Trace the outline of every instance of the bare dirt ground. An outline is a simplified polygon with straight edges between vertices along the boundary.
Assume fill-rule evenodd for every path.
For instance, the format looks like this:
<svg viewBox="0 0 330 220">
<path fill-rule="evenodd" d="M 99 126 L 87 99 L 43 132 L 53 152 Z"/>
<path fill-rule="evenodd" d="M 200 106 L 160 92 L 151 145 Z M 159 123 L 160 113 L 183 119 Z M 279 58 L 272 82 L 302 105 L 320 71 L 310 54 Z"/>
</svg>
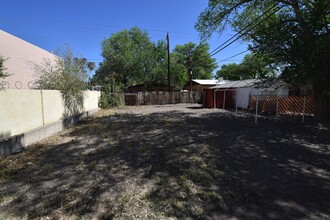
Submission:
<svg viewBox="0 0 330 220">
<path fill-rule="evenodd" d="M 234 117 L 233 112 L 211 109 L 203 109 L 195 105 L 176 105 L 129 107 L 100 111 L 91 118 L 36 144 L 17 154 L 0 158 L 0 219 L 231 219 L 330 219 L 330 134 L 329 129 L 310 123 L 303 124 L 297 120 L 260 118 L 259 124 L 255 126 L 253 116 L 246 113 Z"/>
</svg>

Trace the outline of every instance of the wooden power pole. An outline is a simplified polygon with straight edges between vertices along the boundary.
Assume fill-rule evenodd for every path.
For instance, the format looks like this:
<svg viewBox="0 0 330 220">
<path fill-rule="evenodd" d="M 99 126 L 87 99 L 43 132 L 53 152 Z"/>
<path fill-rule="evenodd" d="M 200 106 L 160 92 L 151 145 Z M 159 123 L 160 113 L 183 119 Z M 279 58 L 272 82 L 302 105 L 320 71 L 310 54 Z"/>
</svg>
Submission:
<svg viewBox="0 0 330 220">
<path fill-rule="evenodd" d="M 170 45 L 169 34 L 167 31 L 167 35 L 166 37 L 167 41 L 167 45 L 168 59 L 168 90 L 170 94 L 171 91 L 171 76 L 170 61 Z"/>
</svg>

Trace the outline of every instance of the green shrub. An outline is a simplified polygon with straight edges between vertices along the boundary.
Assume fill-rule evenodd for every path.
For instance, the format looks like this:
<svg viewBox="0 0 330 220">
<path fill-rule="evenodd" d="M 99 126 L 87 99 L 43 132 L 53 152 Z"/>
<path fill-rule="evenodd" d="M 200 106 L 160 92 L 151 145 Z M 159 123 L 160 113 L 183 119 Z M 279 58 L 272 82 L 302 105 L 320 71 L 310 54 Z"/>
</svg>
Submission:
<svg viewBox="0 0 330 220">
<path fill-rule="evenodd" d="M 100 108 L 109 109 L 107 108 L 117 107 L 122 105 L 122 102 L 118 94 L 111 94 L 103 92 L 101 95 L 100 99 L 98 104 Z"/>
</svg>

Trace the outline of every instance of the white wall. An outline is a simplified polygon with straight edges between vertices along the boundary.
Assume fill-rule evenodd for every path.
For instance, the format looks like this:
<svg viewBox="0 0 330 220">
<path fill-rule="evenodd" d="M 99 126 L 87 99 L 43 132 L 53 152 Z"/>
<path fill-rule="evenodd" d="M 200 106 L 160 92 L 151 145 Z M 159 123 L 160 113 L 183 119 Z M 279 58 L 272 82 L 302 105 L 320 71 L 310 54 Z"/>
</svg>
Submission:
<svg viewBox="0 0 330 220">
<path fill-rule="evenodd" d="M 234 107 L 237 99 L 237 107 L 245 109 L 247 109 L 249 102 L 249 98 L 251 91 L 252 93 L 253 88 L 243 88 L 236 90 L 234 98 Z"/>
<path fill-rule="evenodd" d="M 56 90 L 40 90 L 40 95 L 42 95 L 44 120 L 44 124 L 48 124 L 56 121 L 62 118 L 64 113 L 64 103 L 62 97 L 61 92 Z"/>
<path fill-rule="evenodd" d="M 15 135 L 49 124 L 56 122 L 63 119 L 64 107 L 62 96 L 60 91 L 52 90 L 13 90 L 9 89 L 4 91 L 0 91 L 0 137 L 7 137 Z M 84 91 L 84 111 L 90 111 L 98 108 L 98 100 L 100 96 L 100 91 Z"/>
<path fill-rule="evenodd" d="M 250 95 L 257 95 L 259 92 L 259 96 L 261 94 L 261 90 L 253 88 L 254 87 L 249 87 L 245 88 L 241 88 L 236 90 L 235 93 L 233 100 L 234 103 L 233 104 L 235 107 L 236 101 L 237 98 L 237 107 L 241 108 L 246 109 L 248 108 Z M 279 96 L 288 96 L 289 92 L 287 89 L 279 89 L 277 92 Z"/>
</svg>

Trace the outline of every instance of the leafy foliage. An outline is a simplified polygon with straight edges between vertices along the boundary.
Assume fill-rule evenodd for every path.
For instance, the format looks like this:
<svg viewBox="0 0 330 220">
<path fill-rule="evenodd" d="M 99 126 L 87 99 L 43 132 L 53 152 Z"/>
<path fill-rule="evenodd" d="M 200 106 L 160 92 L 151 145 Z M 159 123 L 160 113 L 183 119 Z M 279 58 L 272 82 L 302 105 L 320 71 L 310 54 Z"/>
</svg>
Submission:
<svg viewBox="0 0 330 220">
<path fill-rule="evenodd" d="M 164 85 L 168 85 L 168 65 L 167 46 L 164 41 L 158 41 L 158 42 L 155 48 L 154 53 L 156 56 L 155 65 L 150 74 L 147 78 L 147 85 L 155 84 Z M 188 80 L 188 76 L 184 65 L 180 61 L 181 59 L 180 54 L 175 53 L 171 53 L 170 57 L 171 69 L 170 68 L 171 74 L 171 87 L 176 90 L 180 90 L 185 85 Z"/>
<path fill-rule="evenodd" d="M 136 83 L 140 83 L 146 78 L 146 74 L 150 71 L 153 65 L 154 60 L 153 49 L 153 45 L 149 38 L 148 34 L 136 27 L 129 30 L 124 30 L 112 35 L 109 39 L 104 40 L 102 44 L 102 55 L 104 59 L 102 66 L 99 72 L 102 75 L 107 76 L 112 74 L 116 74 L 116 80 L 121 83 L 126 87 L 132 85 Z"/>
<path fill-rule="evenodd" d="M 266 78 L 275 75 L 274 68 L 273 66 L 268 64 L 267 59 L 266 57 L 255 53 L 253 53 L 245 56 L 242 63 L 240 64 L 232 64 L 222 65 L 221 69 L 217 71 L 216 76 L 216 78 L 223 77 L 224 79 L 233 80 L 247 79 L 260 78 Z"/>
<path fill-rule="evenodd" d="M 237 80 L 246 79 L 246 73 L 243 67 L 239 64 L 231 63 L 233 64 L 225 64 L 221 66 L 221 69 L 216 72 L 216 76 L 214 77 L 218 78 L 222 77 L 223 79 L 230 80 Z"/>
<path fill-rule="evenodd" d="M 121 106 L 123 104 L 118 94 L 114 93 L 111 93 L 103 92 L 101 95 L 100 99 L 98 104 L 100 108 L 107 109 L 109 108 Z"/>
<path fill-rule="evenodd" d="M 100 108 L 107 109 L 114 107 L 118 107 L 123 105 L 124 103 L 124 99 L 121 99 L 120 95 L 121 94 L 116 91 L 116 86 L 114 82 L 114 78 L 108 78 L 108 80 L 107 82 L 103 84 L 103 90 L 101 94 L 101 96 L 99 100 L 98 105 Z"/>
<path fill-rule="evenodd" d="M 9 75 L 6 71 L 6 67 L 5 69 L 4 64 L 6 59 L 0 55 L 0 80 L 5 78 L 9 76 Z M 2 90 L 3 89 L 3 85 L 0 81 L 0 90 Z"/>
<path fill-rule="evenodd" d="M 211 79 L 213 70 L 217 68 L 217 63 L 216 65 L 215 59 L 210 57 L 208 52 L 209 50 L 209 46 L 206 42 L 202 42 L 198 45 L 195 44 L 191 42 L 188 43 L 183 45 L 177 45 L 174 50 L 174 53 L 178 53 L 179 54 L 179 58 L 178 63 L 183 64 L 185 67 L 188 74 L 189 74 L 190 70 L 192 71 L 192 78 L 201 79 Z"/>
<path fill-rule="evenodd" d="M 44 64 L 35 66 L 35 71 L 38 78 L 37 83 L 39 89 L 52 89 L 61 91 L 65 106 L 65 110 L 64 117 L 74 115 L 81 112 L 83 105 L 84 96 L 83 91 L 86 87 L 87 73 L 86 69 L 88 64 L 87 60 L 84 58 L 79 58 L 75 57 L 71 49 L 67 47 L 64 51 L 58 50 L 56 54 L 58 55 L 57 60 L 44 60 Z"/>
<path fill-rule="evenodd" d="M 147 32 L 143 31 L 136 27 L 129 30 L 124 30 L 112 35 L 109 39 L 104 40 L 102 44 L 102 55 L 104 59 L 92 80 L 94 84 L 108 85 L 110 84 L 118 90 L 125 90 L 127 87 L 138 84 L 144 84 L 147 88 L 154 84 L 161 85 L 168 85 L 168 66 L 167 45 L 165 41 L 161 40 L 156 43 L 151 42 Z M 212 78 L 212 72 L 216 67 L 215 60 L 208 57 L 209 46 L 205 43 L 200 43 L 198 46 L 193 43 L 188 44 L 176 47 L 171 55 L 171 87 L 178 90 L 182 88 L 189 80 L 189 69 L 193 69 L 193 77 L 198 78 Z"/>
</svg>

